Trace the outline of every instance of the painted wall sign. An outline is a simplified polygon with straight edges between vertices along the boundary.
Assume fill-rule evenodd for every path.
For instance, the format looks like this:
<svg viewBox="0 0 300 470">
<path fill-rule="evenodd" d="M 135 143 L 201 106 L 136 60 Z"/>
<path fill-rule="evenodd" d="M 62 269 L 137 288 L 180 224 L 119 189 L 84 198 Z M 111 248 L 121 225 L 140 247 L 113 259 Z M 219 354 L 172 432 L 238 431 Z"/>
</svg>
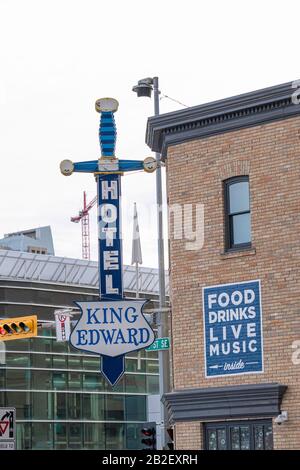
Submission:
<svg viewBox="0 0 300 470">
<path fill-rule="evenodd" d="M 263 372 L 263 343 L 260 280 L 212 286 L 203 288 L 203 308 L 204 330 L 205 360 L 205 373 L 207 377 Z"/>
</svg>

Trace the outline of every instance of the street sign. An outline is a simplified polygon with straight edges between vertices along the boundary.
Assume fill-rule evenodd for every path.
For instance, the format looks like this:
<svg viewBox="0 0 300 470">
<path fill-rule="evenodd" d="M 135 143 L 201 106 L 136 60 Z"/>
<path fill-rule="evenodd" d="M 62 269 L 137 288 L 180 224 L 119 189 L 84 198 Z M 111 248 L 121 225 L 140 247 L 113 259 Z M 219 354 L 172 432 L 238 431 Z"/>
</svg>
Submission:
<svg viewBox="0 0 300 470">
<path fill-rule="evenodd" d="M 8 408 L 2 407 L 0 410 L 0 450 L 15 450 L 15 429 L 16 429 L 15 425 L 16 409 L 14 408 Z"/>
<path fill-rule="evenodd" d="M 170 347 L 170 341 L 168 337 L 163 337 L 165 338 L 158 338 L 153 342 L 151 346 L 146 349 L 146 351 L 153 351 L 164 350 L 168 350 Z"/>
</svg>

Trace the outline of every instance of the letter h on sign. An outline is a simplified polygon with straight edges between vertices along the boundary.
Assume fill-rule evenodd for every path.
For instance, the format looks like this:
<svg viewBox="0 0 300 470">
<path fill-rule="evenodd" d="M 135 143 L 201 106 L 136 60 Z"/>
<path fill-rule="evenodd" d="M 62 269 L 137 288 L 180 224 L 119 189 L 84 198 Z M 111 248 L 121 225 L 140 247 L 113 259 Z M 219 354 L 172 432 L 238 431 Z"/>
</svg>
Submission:
<svg viewBox="0 0 300 470">
<path fill-rule="evenodd" d="M 121 186 L 120 175 L 114 174 L 98 176 L 97 177 L 99 232 L 98 236 L 99 240 L 99 276 L 100 298 L 105 299 L 120 299 L 123 295 L 122 268 L 122 245 L 120 223 L 120 200 Z"/>
</svg>

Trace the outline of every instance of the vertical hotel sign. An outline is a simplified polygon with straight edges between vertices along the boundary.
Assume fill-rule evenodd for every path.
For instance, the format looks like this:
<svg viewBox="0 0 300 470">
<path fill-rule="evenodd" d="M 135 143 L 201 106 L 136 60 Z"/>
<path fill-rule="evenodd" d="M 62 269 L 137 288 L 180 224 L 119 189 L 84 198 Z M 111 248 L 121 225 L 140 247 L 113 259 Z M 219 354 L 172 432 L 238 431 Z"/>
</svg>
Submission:
<svg viewBox="0 0 300 470">
<path fill-rule="evenodd" d="M 64 160 L 60 165 L 61 172 L 67 177 L 74 172 L 94 173 L 97 184 L 98 214 L 99 266 L 99 301 L 75 302 L 81 311 L 81 315 L 70 336 L 70 343 L 77 349 L 102 356 L 101 371 L 111 385 L 115 385 L 125 372 L 125 354 L 149 347 L 154 341 L 154 333 L 144 316 L 142 310 L 146 300 L 125 299 L 123 295 L 122 239 L 121 232 L 121 176 L 124 172 L 145 170 L 150 173 L 156 170 L 156 159 L 149 157 L 143 161 L 131 160 L 119 160 L 115 155 L 116 131 L 114 113 L 118 107 L 118 101 L 112 98 L 104 98 L 96 101 L 96 109 L 100 114 L 99 141 L 102 154 L 98 160 L 74 163 L 69 160 Z"/>
<path fill-rule="evenodd" d="M 260 280 L 212 286 L 203 288 L 204 343 L 205 347 L 205 369 L 207 378 L 211 377 L 263 372 L 263 343 Z"/>
</svg>

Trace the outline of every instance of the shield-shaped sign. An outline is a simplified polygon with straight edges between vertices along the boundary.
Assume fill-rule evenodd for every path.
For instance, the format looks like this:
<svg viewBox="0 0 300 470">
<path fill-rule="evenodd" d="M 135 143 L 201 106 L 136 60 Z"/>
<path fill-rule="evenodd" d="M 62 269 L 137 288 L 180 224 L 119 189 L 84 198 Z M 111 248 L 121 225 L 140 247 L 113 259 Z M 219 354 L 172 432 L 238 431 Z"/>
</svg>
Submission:
<svg viewBox="0 0 300 470">
<path fill-rule="evenodd" d="M 143 300 L 122 300 L 108 301 L 107 300 L 92 302 L 75 302 L 79 307 L 81 311 L 81 315 L 79 320 L 73 330 L 70 337 L 70 343 L 76 348 L 87 352 L 103 355 L 102 372 L 111 383 L 114 385 L 124 372 L 124 355 L 130 352 L 146 348 L 152 344 L 155 339 L 153 330 L 142 313 L 142 308 L 147 301 Z"/>
</svg>

